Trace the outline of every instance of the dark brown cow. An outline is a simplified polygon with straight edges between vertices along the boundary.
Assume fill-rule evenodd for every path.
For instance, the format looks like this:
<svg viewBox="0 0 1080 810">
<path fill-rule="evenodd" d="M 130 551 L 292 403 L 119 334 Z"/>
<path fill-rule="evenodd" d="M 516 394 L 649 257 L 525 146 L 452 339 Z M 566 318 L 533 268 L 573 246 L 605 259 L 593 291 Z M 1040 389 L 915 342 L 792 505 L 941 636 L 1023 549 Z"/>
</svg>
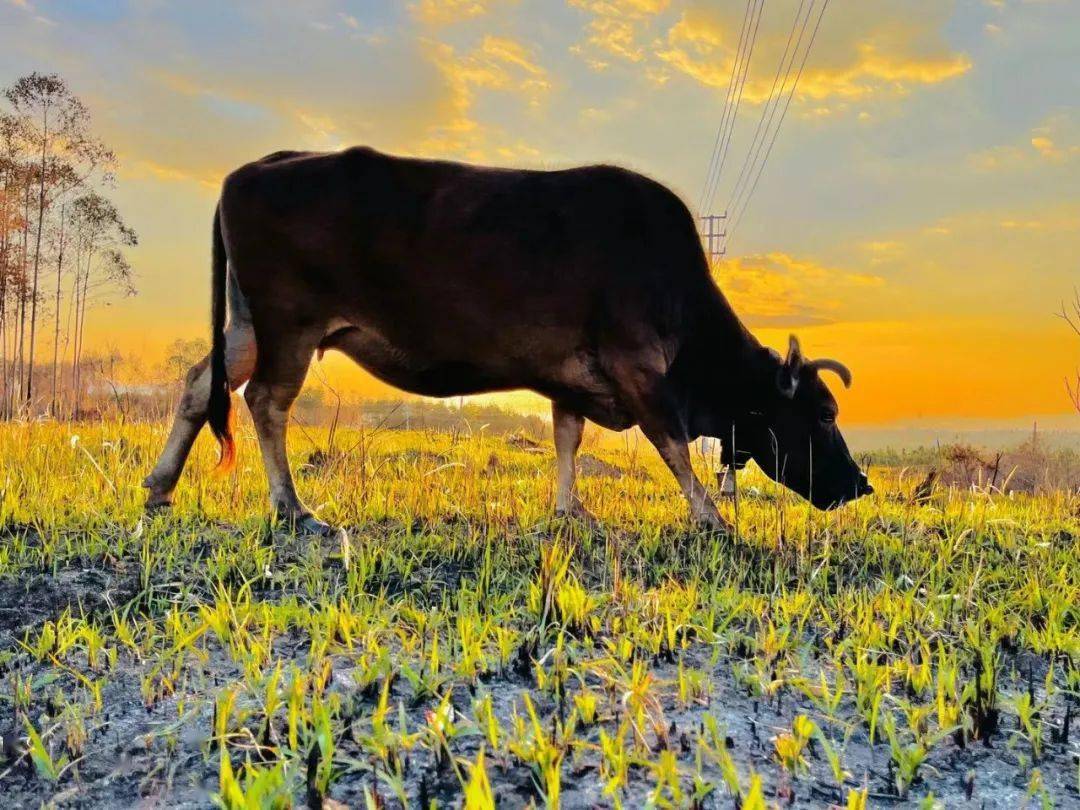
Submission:
<svg viewBox="0 0 1080 810">
<path fill-rule="evenodd" d="M 834 361 L 805 361 L 794 337 L 786 359 L 762 346 L 745 328 L 711 278 L 690 211 L 672 191 L 638 173 L 603 165 L 556 171 L 509 170 L 389 156 L 364 147 L 336 153 L 279 152 L 238 169 L 225 180 L 213 227 L 213 351 L 192 370 L 165 450 L 146 482 L 149 507 L 167 505 L 196 435 L 208 418 L 228 464 L 234 453 L 229 421 L 230 391 L 248 382 L 244 393 L 257 431 L 275 511 L 306 531 L 328 532 L 297 497 L 286 459 L 285 438 L 288 415 L 316 351 L 342 351 L 378 378 L 409 392 L 439 397 L 530 388 L 552 401 L 558 480 L 556 508 L 559 513 L 585 514 L 574 490 L 575 458 L 586 419 L 615 431 L 638 425 L 675 475 L 697 521 L 717 529 L 725 524 L 691 467 L 688 442 L 700 436 L 721 437 L 732 462 L 753 458 L 765 472 L 825 509 L 873 491 L 849 453 L 836 424 L 837 405 L 818 373 L 830 369 L 850 385 L 850 372 Z"/>
</svg>

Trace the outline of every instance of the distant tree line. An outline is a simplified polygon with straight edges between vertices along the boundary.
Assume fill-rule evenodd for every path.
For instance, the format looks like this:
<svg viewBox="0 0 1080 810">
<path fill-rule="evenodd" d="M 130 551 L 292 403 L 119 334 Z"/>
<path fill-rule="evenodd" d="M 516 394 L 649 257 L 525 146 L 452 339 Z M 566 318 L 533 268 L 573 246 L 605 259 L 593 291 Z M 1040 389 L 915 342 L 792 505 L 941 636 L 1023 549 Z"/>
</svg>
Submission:
<svg viewBox="0 0 1080 810">
<path fill-rule="evenodd" d="M 47 414 L 55 418 L 78 417 L 87 384 L 89 355 L 84 342 L 88 314 L 111 298 L 135 294 L 132 268 L 124 251 L 137 245 L 137 237 L 105 193 L 113 184 L 117 161 L 113 152 L 92 133 L 90 112 L 60 76 L 31 73 L 5 88 L 0 103 L 0 419 Z"/>
</svg>

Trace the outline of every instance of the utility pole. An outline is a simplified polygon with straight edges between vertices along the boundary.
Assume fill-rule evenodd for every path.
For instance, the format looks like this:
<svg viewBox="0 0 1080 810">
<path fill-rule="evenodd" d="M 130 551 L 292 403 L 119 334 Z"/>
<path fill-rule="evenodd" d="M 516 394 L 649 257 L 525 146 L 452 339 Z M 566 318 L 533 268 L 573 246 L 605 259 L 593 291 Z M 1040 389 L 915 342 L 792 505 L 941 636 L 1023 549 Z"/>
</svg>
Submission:
<svg viewBox="0 0 1080 810">
<path fill-rule="evenodd" d="M 728 216 L 726 211 L 722 214 L 710 214 L 698 216 L 702 223 L 701 236 L 709 267 L 726 254 L 726 246 L 724 242 L 727 234 L 726 223 Z M 738 502 L 736 476 L 737 467 L 734 463 L 734 452 L 726 453 L 733 461 L 724 464 L 725 453 L 723 447 L 729 440 L 734 447 L 734 434 L 729 438 L 722 439 L 717 443 L 720 451 L 721 469 L 717 473 L 717 481 L 720 488 L 721 497 L 734 499 L 736 506 L 736 525 L 738 521 Z M 702 439 L 702 450 L 711 455 L 713 448 L 712 443 Z"/>
<path fill-rule="evenodd" d="M 726 236 L 726 228 L 727 212 L 723 214 L 712 214 L 699 216 L 703 226 L 700 236 L 703 240 L 706 254 L 710 264 L 725 254 L 727 249 L 722 242 Z"/>
</svg>

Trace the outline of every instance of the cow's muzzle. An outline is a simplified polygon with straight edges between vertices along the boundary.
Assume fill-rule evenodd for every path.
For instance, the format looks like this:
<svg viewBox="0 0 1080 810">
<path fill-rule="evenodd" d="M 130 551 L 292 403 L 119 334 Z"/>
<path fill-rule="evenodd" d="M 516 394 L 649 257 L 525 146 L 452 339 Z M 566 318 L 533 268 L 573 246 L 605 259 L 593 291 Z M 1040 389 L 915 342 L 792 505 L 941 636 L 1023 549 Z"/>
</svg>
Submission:
<svg viewBox="0 0 1080 810">
<path fill-rule="evenodd" d="M 856 497 L 861 497 L 870 495 L 874 493 L 874 489 L 865 474 L 860 472 L 856 490 Z"/>
<path fill-rule="evenodd" d="M 827 511 L 831 511 L 859 498 L 873 494 L 874 490 L 865 473 L 859 472 L 853 486 L 840 491 L 831 496 L 823 495 L 812 499 L 813 504 L 818 508 Z"/>
</svg>

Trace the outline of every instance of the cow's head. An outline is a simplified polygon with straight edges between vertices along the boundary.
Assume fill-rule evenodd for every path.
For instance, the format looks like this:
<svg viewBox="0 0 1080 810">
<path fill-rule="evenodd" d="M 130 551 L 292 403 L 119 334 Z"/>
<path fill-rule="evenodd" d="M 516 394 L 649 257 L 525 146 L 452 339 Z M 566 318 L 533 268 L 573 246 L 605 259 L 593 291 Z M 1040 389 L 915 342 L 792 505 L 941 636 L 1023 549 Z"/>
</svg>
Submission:
<svg viewBox="0 0 1080 810">
<path fill-rule="evenodd" d="M 763 349 L 759 355 L 758 396 L 754 397 L 757 407 L 743 419 L 738 419 L 735 436 L 737 449 L 750 454 L 765 473 L 809 500 L 819 509 L 831 509 L 874 491 L 866 477 L 852 458 L 837 425 L 838 404 L 818 374 L 825 370 L 838 375 L 847 388 L 851 383 L 851 372 L 836 360 L 809 360 L 804 358 L 797 337 L 791 336 L 786 359 L 771 349 Z"/>
</svg>

